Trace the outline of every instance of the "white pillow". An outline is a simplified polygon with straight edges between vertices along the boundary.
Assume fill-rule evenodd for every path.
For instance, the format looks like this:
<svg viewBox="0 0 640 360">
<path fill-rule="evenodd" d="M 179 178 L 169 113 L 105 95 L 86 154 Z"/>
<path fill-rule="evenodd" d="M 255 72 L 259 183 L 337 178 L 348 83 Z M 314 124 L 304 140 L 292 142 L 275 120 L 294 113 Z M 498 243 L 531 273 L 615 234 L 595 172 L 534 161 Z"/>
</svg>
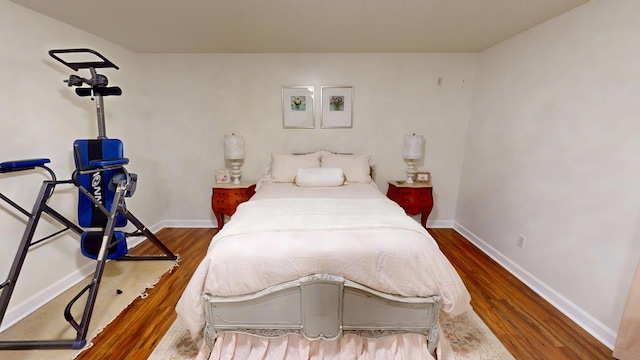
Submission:
<svg viewBox="0 0 640 360">
<path fill-rule="evenodd" d="M 371 183 L 372 181 L 370 174 L 370 161 L 371 155 L 345 155 L 328 153 L 330 154 L 323 154 L 321 158 L 321 167 L 336 167 L 342 169 L 348 183 Z"/>
<path fill-rule="evenodd" d="M 297 170 L 303 168 L 320 168 L 320 153 L 315 153 L 300 155 L 296 155 L 272 153 L 271 158 L 271 181 L 276 182 L 286 182 L 293 183 Z"/>
<path fill-rule="evenodd" d="M 342 168 L 333 168 L 325 167 L 323 168 L 302 168 L 297 170 L 295 181 L 295 185 L 302 187 L 329 187 L 340 186 L 344 184 L 345 178 Z"/>
</svg>

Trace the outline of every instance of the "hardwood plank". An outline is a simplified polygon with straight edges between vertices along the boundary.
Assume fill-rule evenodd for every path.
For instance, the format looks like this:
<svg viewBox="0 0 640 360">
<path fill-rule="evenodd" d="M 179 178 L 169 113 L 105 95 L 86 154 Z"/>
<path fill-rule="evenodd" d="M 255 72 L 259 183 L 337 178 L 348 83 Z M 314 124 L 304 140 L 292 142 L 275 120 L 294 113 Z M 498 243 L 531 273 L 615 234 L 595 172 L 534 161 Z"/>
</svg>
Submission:
<svg viewBox="0 0 640 360">
<path fill-rule="evenodd" d="M 610 350 L 574 323 L 452 229 L 428 229 L 460 275 L 471 294 L 474 309 L 512 354 L 518 360 L 539 359 L 576 359 L 613 360 Z M 148 291 L 149 296 L 145 299 L 137 299 L 94 340 L 94 346 L 81 354 L 78 360 L 99 359 L 147 359 L 176 317 L 174 309 L 178 299 L 203 256 L 216 229 L 180 229 L 162 229 L 157 236 L 174 251 L 181 256 L 180 266 L 171 273 L 164 276 L 155 288 Z M 135 249 L 136 253 L 147 253 L 152 246 L 144 243 Z"/>
</svg>

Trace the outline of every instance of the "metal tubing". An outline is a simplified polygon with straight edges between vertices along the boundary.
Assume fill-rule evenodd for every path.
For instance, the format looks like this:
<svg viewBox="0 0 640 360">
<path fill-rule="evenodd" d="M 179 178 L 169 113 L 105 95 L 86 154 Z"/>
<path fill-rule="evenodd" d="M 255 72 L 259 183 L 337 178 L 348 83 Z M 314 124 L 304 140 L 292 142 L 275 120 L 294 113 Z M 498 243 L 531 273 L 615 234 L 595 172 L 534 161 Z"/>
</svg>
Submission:
<svg viewBox="0 0 640 360">
<path fill-rule="evenodd" d="M 118 215 L 123 214 L 139 230 L 135 235 L 144 235 L 166 255 L 136 256 L 126 256 L 120 259 L 127 260 L 174 260 L 178 257 L 167 247 L 139 220 L 126 209 L 124 199 L 128 184 L 126 180 L 119 183 L 116 189 L 112 203 L 111 208 L 107 210 L 83 187 L 75 184 L 80 190 L 82 194 L 86 196 L 109 217 L 105 227 L 96 266 L 92 280 L 67 305 L 64 312 L 65 318 L 76 331 L 76 340 L 20 340 L 0 341 L 0 350 L 55 349 L 64 349 L 68 348 L 81 349 L 86 345 L 86 339 L 100 284 L 108 254 L 109 242 L 113 235 Z M 73 223 L 46 204 L 48 199 L 52 194 L 57 183 L 73 184 L 71 180 L 65 181 L 44 181 L 31 213 L 22 210 L 29 219 L 7 280 L 0 285 L 2 292 L 0 298 L 0 325 L 7 309 L 19 275 L 30 246 L 35 244 L 31 242 L 42 213 L 46 213 L 67 228 L 39 241 L 43 241 L 64 231 L 71 230 L 80 235 L 84 230 Z M 74 319 L 70 309 L 87 291 L 88 293 L 82 318 L 79 323 Z M 4 194 L 1 199 L 7 200 Z"/>
<path fill-rule="evenodd" d="M 3 341 L 0 342 L 0 350 L 20 350 L 43 349 L 81 349 L 85 347 L 87 341 L 84 339 L 80 341 L 74 340 L 33 340 L 29 341 L 25 340 Z"/>
<path fill-rule="evenodd" d="M 8 276 L 8 284 L 2 288 L 2 293 L 0 296 L 0 324 L 2 323 L 17 281 L 23 265 L 39 220 L 43 210 L 43 206 L 56 182 L 48 181 L 44 181 L 31 213 L 21 241 Z"/>
<path fill-rule="evenodd" d="M 85 231 L 73 222 L 72 222 L 52 208 L 45 203 L 43 206 L 43 211 L 56 220 L 67 227 L 70 231 L 71 230 L 78 235 L 80 235 Z"/>
<path fill-rule="evenodd" d="M 118 186 L 116 189 L 113 200 L 107 223 L 104 230 L 101 246 L 97 259 L 97 264 L 91 284 L 85 308 L 77 335 L 77 340 L 85 339 L 88 332 L 89 324 L 95 303 L 105 264 L 107 260 L 109 241 L 113 235 L 116 222 L 116 218 L 119 210 L 123 195 L 123 190 L 122 186 Z"/>
<path fill-rule="evenodd" d="M 95 95 L 96 103 L 96 107 L 98 127 L 98 139 L 107 139 L 106 133 L 106 129 L 104 111 L 104 105 L 103 96 L 100 94 Z"/>
<path fill-rule="evenodd" d="M 157 247 L 169 258 L 173 260 L 177 259 L 177 256 L 157 238 L 157 236 L 152 232 L 143 224 L 130 212 L 126 209 L 123 208 L 122 214 L 143 233 L 147 238 L 150 241 Z M 165 260 L 168 258 L 164 258 Z"/>
<path fill-rule="evenodd" d="M 0 194 L 0 198 L 15 208 L 23 214 L 28 217 L 31 217 L 31 213 L 30 213 L 18 204 L 13 201 L 1 193 Z"/>
</svg>

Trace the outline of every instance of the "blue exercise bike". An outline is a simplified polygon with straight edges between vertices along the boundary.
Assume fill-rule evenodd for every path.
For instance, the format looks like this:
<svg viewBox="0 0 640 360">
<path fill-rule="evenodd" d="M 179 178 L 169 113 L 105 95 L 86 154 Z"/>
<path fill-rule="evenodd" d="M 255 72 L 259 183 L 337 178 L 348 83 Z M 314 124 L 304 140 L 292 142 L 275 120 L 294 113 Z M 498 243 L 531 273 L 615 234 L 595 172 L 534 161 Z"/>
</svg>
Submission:
<svg viewBox="0 0 640 360">
<path fill-rule="evenodd" d="M 106 260 L 176 260 L 177 256 L 164 244 L 126 207 L 125 198 L 133 196 L 137 182 L 137 175 L 127 171 L 125 167 L 130 161 L 124 155 L 122 142 L 117 139 L 110 139 L 106 136 L 103 98 L 107 96 L 121 96 L 122 90 L 118 87 L 109 87 L 107 77 L 97 73 L 96 68 L 119 68 L 105 57 L 92 49 L 62 49 L 49 51 L 50 56 L 75 71 L 87 68 L 92 76 L 87 79 L 73 74 L 65 81 L 69 87 L 75 87 L 76 94 L 81 97 L 90 97 L 95 101 L 99 133 L 96 139 L 76 140 L 73 145 L 75 168 L 70 180 L 58 180 L 55 174 L 47 165 L 51 160 L 44 158 L 0 162 L 0 174 L 22 172 L 28 173 L 27 170 L 43 169 L 51 179 L 43 181 L 34 205 L 30 212 L 0 192 L 0 198 L 28 218 L 27 224 L 7 278 L 0 286 L 0 325 L 3 320 L 23 265 L 30 248 L 67 231 L 71 231 L 79 235 L 81 253 L 97 262 L 91 281 L 64 308 L 64 317 L 76 331 L 75 339 L 47 340 L 22 340 L 0 341 L 0 350 L 53 349 L 82 349 L 86 344 L 86 338 Z M 57 185 L 75 186 L 78 190 L 78 224 L 72 222 L 47 204 Z M 126 238 L 131 236 L 144 236 L 161 251 L 163 255 L 150 255 L 134 256 L 129 254 Z M 34 234 L 43 213 L 61 224 L 65 228 L 35 241 Z M 71 312 L 72 307 L 87 293 L 82 319 L 76 320 Z M 63 59 L 79 55 L 92 56 L 96 61 L 68 62 Z M 129 222 L 136 227 L 136 231 L 128 233 L 115 229 L 125 227 Z"/>
</svg>

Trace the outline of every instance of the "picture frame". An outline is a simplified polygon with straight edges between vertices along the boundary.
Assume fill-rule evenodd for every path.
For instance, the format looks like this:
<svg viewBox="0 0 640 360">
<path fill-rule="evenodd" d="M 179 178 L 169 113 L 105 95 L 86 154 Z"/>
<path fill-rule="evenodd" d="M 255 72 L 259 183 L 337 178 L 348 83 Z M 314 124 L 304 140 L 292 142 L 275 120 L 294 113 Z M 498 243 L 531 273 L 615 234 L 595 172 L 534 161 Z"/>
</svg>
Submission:
<svg viewBox="0 0 640 360">
<path fill-rule="evenodd" d="M 430 172 L 416 172 L 415 177 L 415 182 L 418 183 L 430 183 L 431 179 L 431 175 Z"/>
<path fill-rule="evenodd" d="M 282 93 L 283 125 L 283 129 L 311 129 L 315 128 L 314 113 L 314 86 L 300 85 L 294 86 L 282 86 Z"/>
<path fill-rule="evenodd" d="M 216 183 L 219 184 L 227 184 L 231 182 L 229 169 L 224 168 L 226 169 L 220 169 L 215 171 Z"/>
<path fill-rule="evenodd" d="M 332 128 L 352 128 L 353 124 L 352 120 L 353 114 L 353 102 L 354 86 L 321 86 L 321 103 L 322 109 L 321 128 L 325 129 Z"/>
</svg>

